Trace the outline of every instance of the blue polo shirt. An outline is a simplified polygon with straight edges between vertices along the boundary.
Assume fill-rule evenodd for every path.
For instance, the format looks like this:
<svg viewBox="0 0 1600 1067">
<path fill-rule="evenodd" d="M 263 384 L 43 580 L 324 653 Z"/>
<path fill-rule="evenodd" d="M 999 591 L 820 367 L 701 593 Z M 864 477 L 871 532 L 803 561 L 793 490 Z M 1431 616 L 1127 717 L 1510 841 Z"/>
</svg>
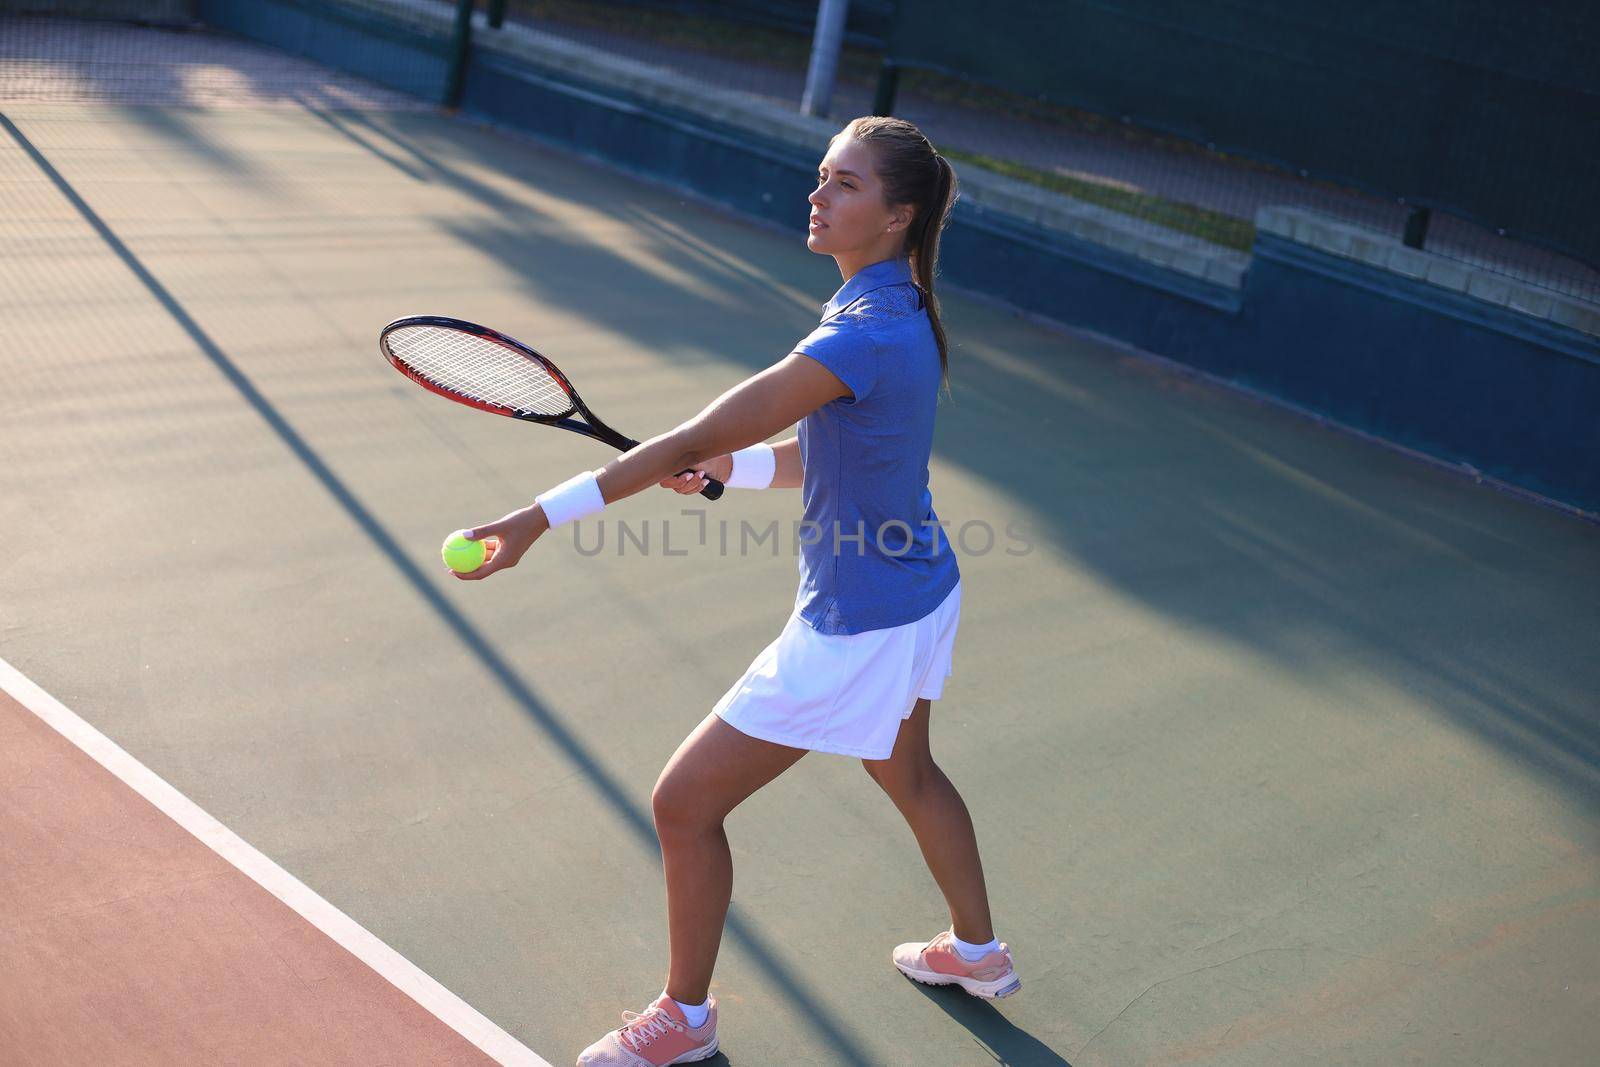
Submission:
<svg viewBox="0 0 1600 1067">
<path fill-rule="evenodd" d="M 804 469 L 797 608 L 804 621 L 823 634 L 851 634 L 915 622 L 937 607 L 960 579 L 957 561 L 932 506 L 928 469 L 941 371 L 937 343 L 908 259 L 891 259 L 865 267 L 849 278 L 823 309 L 822 323 L 793 349 L 827 366 L 854 394 L 827 403 L 801 420 L 798 438 Z"/>
</svg>

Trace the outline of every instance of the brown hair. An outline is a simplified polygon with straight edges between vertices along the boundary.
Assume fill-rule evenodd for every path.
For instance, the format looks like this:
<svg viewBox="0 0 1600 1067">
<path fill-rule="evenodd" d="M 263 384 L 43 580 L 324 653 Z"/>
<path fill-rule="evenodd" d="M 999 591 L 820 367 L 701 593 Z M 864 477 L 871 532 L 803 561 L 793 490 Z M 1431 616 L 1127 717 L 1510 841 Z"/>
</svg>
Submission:
<svg viewBox="0 0 1600 1067">
<path fill-rule="evenodd" d="M 906 234 L 905 252 L 909 255 L 915 280 L 924 298 L 940 356 L 942 377 L 948 390 L 948 345 L 934 288 L 941 230 L 946 226 L 957 195 L 957 179 L 950 162 L 937 152 L 926 136 L 912 123 L 898 118 L 874 116 L 854 118 L 833 138 L 850 137 L 870 148 L 887 205 L 911 204 L 916 212 Z"/>
</svg>

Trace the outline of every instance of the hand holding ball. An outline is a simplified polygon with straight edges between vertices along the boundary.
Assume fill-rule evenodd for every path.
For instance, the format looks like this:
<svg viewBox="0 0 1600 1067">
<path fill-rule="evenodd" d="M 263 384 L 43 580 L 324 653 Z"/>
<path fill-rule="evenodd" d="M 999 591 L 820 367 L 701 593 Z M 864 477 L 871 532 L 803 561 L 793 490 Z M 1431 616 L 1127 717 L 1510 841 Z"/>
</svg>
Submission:
<svg viewBox="0 0 1600 1067">
<path fill-rule="evenodd" d="M 469 540 L 465 535 L 466 531 L 457 530 L 444 541 L 441 552 L 444 563 L 452 570 L 462 574 L 477 570 L 484 563 L 486 556 L 485 544 L 480 540 Z"/>
</svg>

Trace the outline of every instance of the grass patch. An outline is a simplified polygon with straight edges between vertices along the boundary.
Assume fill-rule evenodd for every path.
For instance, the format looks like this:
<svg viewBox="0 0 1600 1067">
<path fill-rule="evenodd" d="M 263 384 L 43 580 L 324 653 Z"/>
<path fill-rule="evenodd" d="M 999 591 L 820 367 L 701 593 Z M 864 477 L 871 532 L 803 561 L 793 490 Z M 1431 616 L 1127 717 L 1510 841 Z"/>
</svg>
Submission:
<svg viewBox="0 0 1600 1067">
<path fill-rule="evenodd" d="M 1114 211 L 1134 217 L 1220 245 L 1244 251 L 1251 249 L 1255 235 L 1255 227 L 1251 221 L 1176 201 L 1079 178 L 1066 176 L 963 149 L 945 148 L 943 154 L 956 162 L 973 165 Z"/>
</svg>

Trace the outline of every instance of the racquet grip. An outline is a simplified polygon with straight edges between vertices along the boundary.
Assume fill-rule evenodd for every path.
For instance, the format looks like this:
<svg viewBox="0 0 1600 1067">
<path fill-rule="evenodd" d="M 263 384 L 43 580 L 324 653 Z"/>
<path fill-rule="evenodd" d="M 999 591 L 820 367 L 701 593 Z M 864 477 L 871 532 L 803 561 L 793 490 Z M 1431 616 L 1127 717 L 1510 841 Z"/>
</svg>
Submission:
<svg viewBox="0 0 1600 1067">
<path fill-rule="evenodd" d="M 699 492 L 703 496 L 710 500 L 718 500 L 724 494 L 725 484 L 707 475 L 706 484 Z M 680 475 L 685 474 L 696 473 L 693 468 L 679 472 Z"/>
</svg>

